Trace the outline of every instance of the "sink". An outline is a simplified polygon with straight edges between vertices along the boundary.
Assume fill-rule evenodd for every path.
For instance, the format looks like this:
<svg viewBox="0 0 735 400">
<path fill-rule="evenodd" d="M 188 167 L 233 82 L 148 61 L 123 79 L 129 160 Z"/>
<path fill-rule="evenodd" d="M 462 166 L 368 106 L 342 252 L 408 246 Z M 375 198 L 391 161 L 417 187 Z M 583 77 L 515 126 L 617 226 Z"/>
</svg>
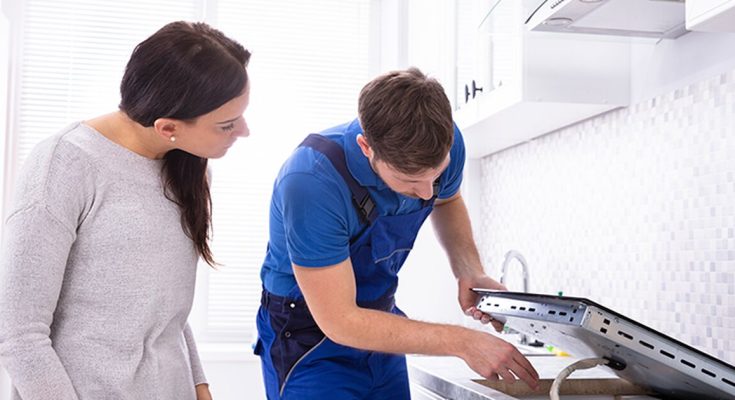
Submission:
<svg viewBox="0 0 735 400">
<path fill-rule="evenodd" d="M 610 370 L 606 368 L 576 370 L 574 375 L 567 377 L 560 389 L 560 398 L 563 400 L 568 399 L 581 400 L 652 400 L 656 397 L 650 397 L 651 392 L 617 376 Z M 555 378 L 562 369 L 576 361 L 577 359 L 565 356 L 558 356 L 542 347 L 535 347 L 523 345 L 515 345 L 529 359 L 539 373 L 540 377 L 538 390 L 533 390 L 521 381 L 512 382 L 494 381 L 475 376 L 469 380 L 475 383 L 505 394 L 515 399 L 524 400 L 548 400 L 551 386 Z"/>
<path fill-rule="evenodd" d="M 522 381 L 502 387 L 503 381 L 488 381 L 470 369 L 462 359 L 451 357 L 423 356 L 408 356 L 408 370 L 411 383 L 439 395 L 439 399 L 486 400 L 549 400 L 549 390 L 553 380 L 563 368 L 576 361 L 574 358 L 557 356 L 529 356 L 529 360 L 540 375 L 540 390 L 533 391 Z M 636 390 L 628 392 L 630 384 L 620 379 L 609 370 L 598 368 L 577 371 L 561 386 L 564 390 L 569 385 L 582 385 L 582 389 L 576 388 L 577 393 L 587 393 L 581 390 L 592 390 L 588 387 L 608 389 L 612 386 L 613 391 L 596 395 L 588 394 L 576 395 L 562 394 L 561 400 L 655 400 L 655 398 L 642 395 L 620 396 L 613 394 L 618 392 L 641 393 Z M 530 348 L 537 355 L 539 348 Z M 426 399 L 428 398 L 419 396 L 417 398 Z"/>
<path fill-rule="evenodd" d="M 573 396 L 587 396 L 584 398 L 593 398 L 589 396 L 612 399 L 615 396 L 637 396 L 651 394 L 648 391 L 625 380 L 618 378 L 568 378 L 562 385 L 560 389 L 560 395 Z M 471 379 L 475 382 L 514 397 L 521 399 L 525 399 L 548 398 L 553 379 L 539 379 L 539 386 L 537 390 L 533 390 L 522 381 L 510 382 L 505 382 L 501 380 L 495 381 L 484 379 Z"/>
</svg>

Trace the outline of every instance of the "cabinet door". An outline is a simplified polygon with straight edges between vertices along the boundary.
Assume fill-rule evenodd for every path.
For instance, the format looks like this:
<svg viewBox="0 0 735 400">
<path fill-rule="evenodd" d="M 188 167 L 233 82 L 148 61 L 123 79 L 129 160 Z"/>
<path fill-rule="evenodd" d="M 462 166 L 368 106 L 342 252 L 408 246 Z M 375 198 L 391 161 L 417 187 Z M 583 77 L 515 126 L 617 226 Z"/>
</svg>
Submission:
<svg viewBox="0 0 735 400">
<path fill-rule="evenodd" d="M 470 0 L 468 1 L 458 1 L 456 22 L 457 26 L 457 94 L 459 107 L 491 92 L 501 86 L 510 84 L 519 85 L 522 71 L 523 25 L 523 1 L 485 0 Z"/>
<path fill-rule="evenodd" d="M 483 57 L 487 57 L 490 49 L 484 45 L 486 41 L 480 33 L 480 27 L 483 21 L 483 17 L 487 11 L 488 0 L 457 0 L 456 5 L 455 29 L 456 35 L 456 79 L 455 108 L 460 108 L 477 96 L 478 92 L 486 83 L 484 67 L 482 61 Z M 473 79 L 476 83 L 473 91 L 472 84 Z"/>
<path fill-rule="evenodd" d="M 416 66 L 428 75 L 438 80 L 443 86 L 450 100 L 454 103 L 454 63 L 455 53 L 454 49 L 455 39 L 454 29 L 455 1 L 466 1 L 464 0 L 407 0 L 406 27 L 407 42 L 406 49 L 406 66 Z"/>
</svg>

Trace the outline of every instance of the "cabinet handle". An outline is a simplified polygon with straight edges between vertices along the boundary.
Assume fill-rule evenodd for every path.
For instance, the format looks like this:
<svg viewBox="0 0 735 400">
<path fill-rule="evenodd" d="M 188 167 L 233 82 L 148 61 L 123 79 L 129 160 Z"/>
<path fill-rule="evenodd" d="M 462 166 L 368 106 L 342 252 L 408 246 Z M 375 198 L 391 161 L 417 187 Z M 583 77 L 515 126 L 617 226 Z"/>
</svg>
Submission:
<svg viewBox="0 0 735 400">
<path fill-rule="evenodd" d="M 478 87 L 475 80 L 472 80 L 471 85 L 471 90 L 470 92 L 470 88 L 466 83 L 464 86 L 464 93 L 465 103 L 467 103 L 469 99 L 470 95 L 471 95 L 473 99 L 476 97 L 476 93 L 481 91 L 482 93 L 483 89 L 482 87 Z"/>
<path fill-rule="evenodd" d="M 475 80 L 472 80 L 472 98 L 474 99 L 478 91 L 481 92 L 483 91 L 483 88 L 477 86 Z"/>
</svg>

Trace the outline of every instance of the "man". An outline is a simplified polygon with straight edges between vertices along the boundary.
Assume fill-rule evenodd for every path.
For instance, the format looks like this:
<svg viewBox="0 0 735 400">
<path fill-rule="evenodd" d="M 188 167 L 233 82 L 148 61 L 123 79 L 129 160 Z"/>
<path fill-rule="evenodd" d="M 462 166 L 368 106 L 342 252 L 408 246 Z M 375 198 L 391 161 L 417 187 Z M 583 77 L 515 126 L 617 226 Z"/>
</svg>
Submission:
<svg viewBox="0 0 735 400">
<path fill-rule="evenodd" d="M 505 288 L 484 273 L 472 236 L 468 214 L 459 191 L 465 155 L 461 134 L 452 122 L 450 104 L 440 84 L 413 68 L 384 74 L 367 84 L 360 93 L 357 120 L 308 137 L 284 164 L 276 180 L 271 205 L 269 246 L 261 273 L 264 290 L 257 321 L 259 337 L 255 352 L 261 356 L 268 399 L 410 399 L 405 354 L 451 355 L 461 357 L 474 370 L 486 378 L 514 381 L 516 376 L 535 388 L 539 376 L 530 364 L 512 345 L 487 333 L 456 326 L 420 322 L 406 318 L 394 304 L 397 273 L 411 249 L 420 226 L 429 214 L 458 282 L 460 306 L 475 318 L 487 323 L 491 319 L 474 308 L 477 299 L 470 287 Z"/>
</svg>

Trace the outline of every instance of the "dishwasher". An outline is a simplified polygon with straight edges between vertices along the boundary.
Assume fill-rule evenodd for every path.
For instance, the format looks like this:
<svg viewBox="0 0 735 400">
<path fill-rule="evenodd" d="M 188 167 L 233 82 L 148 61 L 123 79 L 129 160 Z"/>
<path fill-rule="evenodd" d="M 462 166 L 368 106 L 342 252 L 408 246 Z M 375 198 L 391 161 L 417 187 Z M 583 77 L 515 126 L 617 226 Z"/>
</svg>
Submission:
<svg viewBox="0 0 735 400">
<path fill-rule="evenodd" d="M 620 378 L 646 389 L 666 399 L 697 399 L 706 400 L 735 399 L 735 367 L 597 303 L 585 298 L 480 289 L 472 289 L 480 295 L 477 308 L 503 323 L 510 328 L 560 348 L 578 358 L 595 357 L 607 360 L 607 366 Z"/>
</svg>

